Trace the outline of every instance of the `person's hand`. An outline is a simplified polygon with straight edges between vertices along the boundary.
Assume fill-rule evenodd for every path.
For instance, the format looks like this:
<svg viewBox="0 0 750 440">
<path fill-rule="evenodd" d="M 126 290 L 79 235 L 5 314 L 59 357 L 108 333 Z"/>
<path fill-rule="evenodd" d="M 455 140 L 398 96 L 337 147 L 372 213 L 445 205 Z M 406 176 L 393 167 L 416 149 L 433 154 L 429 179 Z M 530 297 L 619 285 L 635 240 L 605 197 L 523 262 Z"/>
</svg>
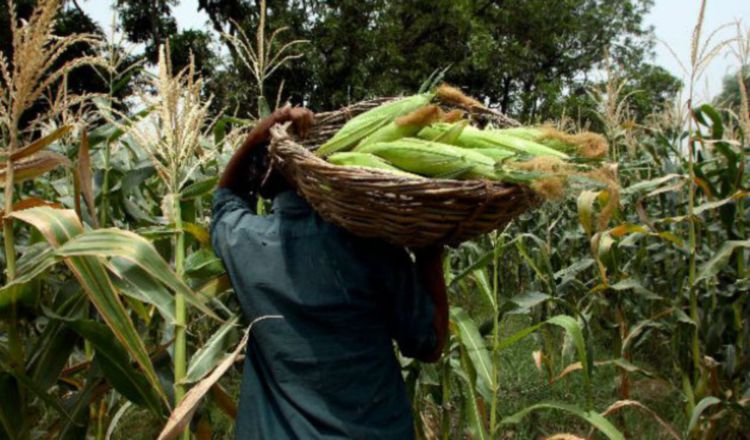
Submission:
<svg viewBox="0 0 750 440">
<path fill-rule="evenodd" d="M 219 187 L 228 188 L 239 194 L 245 194 L 256 188 L 262 180 L 258 172 L 255 178 L 248 178 L 248 169 L 252 160 L 253 151 L 262 146 L 267 145 L 270 140 L 270 128 L 279 123 L 292 122 L 294 128 L 299 136 L 304 137 L 313 123 L 314 115 L 310 110 L 300 107 L 286 106 L 277 110 L 257 123 L 248 135 L 243 144 L 235 153 L 229 162 L 219 182 Z M 265 169 L 261 174 L 265 176 Z"/>
<path fill-rule="evenodd" d="M 273 115 L 276 123 L 292 122 L 293 127 L 298 136 L 302 138 L 306 137 L 309 130 L 313 124 L 314 120 L 314 113 L 308 109 L 303 107 L 292 107 L 288 105 L 275 111 Z"/>
</svg>

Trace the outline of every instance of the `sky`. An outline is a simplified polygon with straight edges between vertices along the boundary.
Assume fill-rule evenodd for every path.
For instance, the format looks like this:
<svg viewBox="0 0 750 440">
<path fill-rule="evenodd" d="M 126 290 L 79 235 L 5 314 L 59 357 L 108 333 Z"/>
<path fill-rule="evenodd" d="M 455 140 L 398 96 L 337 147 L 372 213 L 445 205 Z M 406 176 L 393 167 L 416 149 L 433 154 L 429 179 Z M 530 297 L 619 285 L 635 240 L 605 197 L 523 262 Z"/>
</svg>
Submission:
<svg viewBox="0 0 750 440">
<path fill-rule="evenodd" d="M 657 40 L 653 62 L 666 68 L 677 77 L 685 79 L 685 74 L 679 63 L 689 64 L 691 37 L 700 10 L 700 0 L 655 0 L 654 5 L 646 19 L 646 24 L 653 27 Z M 750 0 L 708 0 L 704 23 L 704 36 L 726 24 L 741 20 L 745 28 L 750 27 Z M 736 68 L 738 62 L 725 53 L 715 58 L 696 88 L 699 97 L 707 99 L 721 92 L 722 79 Z M 179 29 L 212 29 L 205 14 L 197 11 L 197 0 L 181 0 L 173 12 Z M 79 4 L 107 30 L 112 20 L 111 4 L 114 0 L 85 0 Z M 733 37 L 736 33 L 736 28 L 732 26 L 719 33 L 716 37 L 716 42 Z"/>
<path fill-rule="evenodd" d="M 654 5 L 645 22 L 654 28 L 654 34 L 658 40 L 655 49 L 656 55 L 653 62 L 666 68 L 677 77 L 684 78 L 684 74 L 680 64 L 668 48 L 672 49 L 683 64 L 689 65 L 691 46 L 691 37 L 700 11 L 700 0 L 655 0 Z M 713 31 L 724 25 L 741 20 L 746 30 L 750 25 L 750 0 L 708 0 L 705 15 L 703 31 L 704 38 Z M 737 61 L 725 52 L 714 59 L 707 69 L 703 79 L 697 84 L 698 97 L 707 98 L 720 93 L 723 79 L 727 74 L 734 73 L 738 65 Z M 717 42 L 736 36 L 736 27 L 733 25 L 717 34 L 713 41 Z"/>
</svg>

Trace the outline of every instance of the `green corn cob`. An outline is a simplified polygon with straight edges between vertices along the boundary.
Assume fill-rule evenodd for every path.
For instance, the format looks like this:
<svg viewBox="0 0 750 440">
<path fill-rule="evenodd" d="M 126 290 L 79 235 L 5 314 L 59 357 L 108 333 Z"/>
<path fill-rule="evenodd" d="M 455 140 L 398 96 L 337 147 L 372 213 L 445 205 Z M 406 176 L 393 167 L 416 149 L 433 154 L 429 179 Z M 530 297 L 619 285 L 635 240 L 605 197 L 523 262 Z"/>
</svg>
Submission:
<svg viewBox="0 0 750 440">
<path fill-rule="evenodd" d="M 498 130 L 481 130 L 471 126 L 466 126 L 455 140 L 455 145 L 467 148 L 498 148 L 518 153 L 534 156 L 550 156 L 566 159 L 570 157 L 565 153 L 533 141 L 511 135 Z M 451 130 L 451 125 L 442 123 L 438 123 L 425 128 L 419 134 L 419 138 L 434 138 L 438 137 L 440 133 L 444 133 Z"/>
<path fill-rule="evenodd" d="M 426 93 L 407 97 L 379 106 L 357 116 L 349 121 L 330 139 L 316 151 L 317 156 L 324 157 L 339 151 L 346 151 L 352 148 L 364 139 L 400 117 L 428 104 L 434 98 L 434 93 Z"/>
<path fill-rule="evenodd" d="M 399 169 L 390 164 L 378 156 L 369 153 L 353 152 L 340 152 L 333 154 L 327 158 L 327 161 L 335 165 L 371 169 L 376 169 L 390 172 L 403 177 L 418 178 L 424 178 L 421 176 L 406 172 Z"/>
<path fill-rule="evenodd" d="M 393 142 L 372 144 L 362 148 L 362 152 L 371 153 L 406 171 L 430 177 L 438 177 L 447 176 L 465 178 L 481 178 L 496 179 L 495 161 L 491 158 L 475 151 L 450 145 L 413 138 L 405 138 Z"/>
</svg>

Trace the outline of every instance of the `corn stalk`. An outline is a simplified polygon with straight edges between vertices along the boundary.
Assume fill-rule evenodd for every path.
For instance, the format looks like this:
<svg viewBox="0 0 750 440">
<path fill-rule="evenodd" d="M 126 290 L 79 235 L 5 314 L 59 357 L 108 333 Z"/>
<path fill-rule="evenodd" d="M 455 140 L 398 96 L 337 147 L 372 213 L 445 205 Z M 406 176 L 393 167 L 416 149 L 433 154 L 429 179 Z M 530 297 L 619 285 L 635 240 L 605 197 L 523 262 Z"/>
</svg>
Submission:
<svg viewBox="0 0 750 440">
<path fill-rule="evenodd" d="M 174 354 L 175 358 L 174 363 L 175 387 L 175 403 L 179 404 L 184 397 L 186 392 L 185 387 L 181 382 L 186 377 L 188 360 L 186 335 L 187 317 L 187 311 L 184 296 L 180 293 L 176 293 L 175 300 L 175 343 Z M 179 278 L 182 277 L 184 272 L 185 244 L 185 235 L 182 222 L 182 214 L 179 195 L 174 193 L 174 204 L 173 211 L 175 223 L 177 231 L 175 241 L 175 270 Z M 189 432 L 185 431 L 183 435 L 185 440 L 189 440 Z"/>
<path fill-rule="evenodd" d="M 494 385 L 492 392 L 490 412 L 490 423 L 489 428 L 490 436 L 496 436 L 497 423 L 498 404 L 500 389 L 500 363 L 496 360 L 499 355 L 500 331 L 499 300 L 499 273 L 498 271 L 500 254 L 504 244 L 501 240 L 502 234 L 498 237 L 496 233 L 492 243 L 493 250 L 492 267 L 492 296 L 495 300 L 492 304 L 493 308 L 492 352 Z"/>
<path fill-rule="evenodd" d="M 193 59 L 184 70 L 175 74 L 171 69 L 169 45 L 160 48 L 158 76 L 151 82 L 158 93 L 154 96 L 142 95 L 145 107 L 155 109 L 149 116 L 137 121 L 110 108 L 111 115 L 118 115 L 121 119 L 109 121 L 131 135 L 147 154 L 169 192 L 162 205 L 165 215 L 174 222 L 176 230 L 173 243 L 173 250 L 175 271 L 179 276 L 183 276 L 186 251 L 180 191 L 191 178 L 195 170 L 212 157 L 214 152 L 199 147 L 200 139 L 207 136 L 214 123 L 207 117 L 211 99 L 203 100 L 201 96 L 203 81 L 196 76 Z M 174 382 L 175 404 L 179 405 L 186 393 L 184 379 L 186 375 L 188 358 L 186 333 L 187 317 L 185 298 L 182 293 L 176 291 L 174 309 Z M 189 439 L 189 431 L 183 434 L 185 439 Z"/>
</svg>

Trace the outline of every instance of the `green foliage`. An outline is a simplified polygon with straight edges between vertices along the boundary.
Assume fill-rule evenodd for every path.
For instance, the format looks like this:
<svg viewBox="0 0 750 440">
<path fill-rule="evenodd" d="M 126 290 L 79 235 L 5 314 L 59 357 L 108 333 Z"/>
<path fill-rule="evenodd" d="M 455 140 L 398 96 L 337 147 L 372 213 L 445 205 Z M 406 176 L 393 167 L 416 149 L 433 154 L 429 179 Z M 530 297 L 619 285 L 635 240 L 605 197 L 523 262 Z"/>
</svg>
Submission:
<svg viewBox="0 0 750 440">
<path fill-rule="evenodd" d="M 150 61 L 156 63 L 158 56 L 158 48 L 164 39 L 177 33 L 177 22 L 171 14 L 171 8 L 177 4 L 177 0 L 161 0 L 149 1 L 117 0 L 116 9 L 123 29 L 127 36 L 129 41 L 136 43 L 142 43 L 146 45 L 146 52 L 149 56 Z"/>
<path fill-rule="evenodd" d="M 564 102 L 563 90 L 588 86 L 580 81 L 580 76 L 602 62 L 607 48 L 613 47 L 613 57 L 626 65 L 639 65 L 650 46 L 641 20 L 652 2 L 645 0 L 574 0 L 558 2 L 539 0 L 519 2 L 435 1 L 414 0 L 401 2 L 339 0 L 335 2 L 268 2 L 270 29 L 289 27 L 289 39 L 310 40 L 310 46 L 303 58 L 279 71 L 277 78 L 271 81 L 269 90 L 278 90 L 283 79 L 284 95 L 296 102 L 304 102 L 316 110 L 328 110 L 369 97 L 392 95 L 415 90 L 435 70 L 450 66 L 445 80 L 459 85 L 472 94 L 499 106 L 501 110 L 524 119 L 545 119 L 557 116 L 560 102 Z M 244 0 L 202 1 L 198 4 L 209 16 L 215 28 L 236 31 L 232 19 L 251 36 L 259 21 L 258 10 L 252 2 Z M 242 98 L 236 101 L 243 108 Z"/>
<path fill-rule="evenodd" d="M 451 381 L 475 385 L 471 393 L 459 385 L 445 402 L 445 383 L 433 384 L 425 368 L 423 388 L 415 397 L 425 407 L 442 402 L 438 408 L 467 405 L 468 412 L 480 398 L 487 412 L 482 423 L 490 433 L 511 429 L 524 438 L 536 438 L 555 432 L 584 433 L 586 428 L 563 414 L 567 413 L 601 430 L 608 438 L 652 438 L 681 431 L 688 438 L 741 438 L 750 388 L 746 371 L 749 359 L 746 330 L 750 308 L 745 294 L 749 282 L 747 265 L 748 175 L 740 173 L 749 146 L 729 141 L 731 134 L 716 109 L 704 104 L 692 114 L 702 142 L 695 161 L 697 198 L 693 210 L 698 231 L 696 287 L 699 319 L 690 318 L 688 271 L 688 195 L 687 164 L 678 145 L 688 135 L 684 126 L 652 124 L 637 133 L 647 148 L 625 149 L 619 159 L 622 189 L 617 211 L 602 218 L 610 191 L 594 191 L 520 219 L 500 234 L 460 246 L 450 255 L 452 302 L 463 307 L 452 312 L 453 323 L 470 329 L 472 319 L 485 341 L 468 340 L 459 332 L 444 362 L 457 377 Z M 475 417 L 469 412 L 463 418 L 439 425 L 442 433 L 477 432 Z M 525 400 L 504 403 L 503 397 L 517 393 L 517 387 L 539 390 Z M 501 402 L 495 409 L 481 375 L 493 378 Z M 543 408 L 556 408 L 565 411 L 530 422 L 523 418 Z M 638 409 L 654 423 L 643 423 L 643 418 L 613 414 L 628 405 Z M 692 358 L 692 333 L 697 327 L 701 362 L 696 370 Z M 558 387 L 575 391 L 560 401 Z M 446 421 L 449 415 L 437 408 L 434 418 Z M 644 391 L 657 383 L 660 391 L 657 395 Z M 525 324 L 507 326 L 523 316 Z M 563 334 L 545 322 L 564 327 Z M 520 370 L 523 378 L 508 378 Z"/>
<path fill-rule="evenodd" d="M 563 114 L 608 134 L 620 173 L 621 191 L 604 187 L 542 208 L 501 230 L 448 251 L 446 264 L 451 303 L 451 339 L 442 360 L 433 366 L 403 361 L 420 435 L 444 438 L 542 438 L 561 431 L 585 438 L 590 431 L 607 438 L 713 438 L 744 438 L 750 392 L 750 279 L 748 143 L 720 106 L 695 105 L 691 115 L 674 115 L 660 109 L 676 92 L 680 84 L 661 68 L 641 63 L 645 50 L 641 19 L 649 1 L 580 0 L 516 2 L 338 0 L 334 2 L 269 2 L 269 29 L 291 26 L 291 37 L 313 40 L 306 57 L 282 66 L 267 85 L 269 96 L 284 80 L 284 95 L 325 110 L 368 96 L 412 92 L 432 73 L 450 64 L 446 79 L 518 116 L 539 120 Z M 18 132 L 19 155 L 48 151 L 77 166 L 40 170 L 34 179 L 11 186 L 15 220 L 4 234 L 15 239 L 10 251 L 19 254 L 16 277 L 0 289 L 0 438 L 25 439 L 44 431 L 52 439 L 156 437 L 179 390 L 200 386 L 210 396 L 195 410 L 201 426 L 211 425 L 213 438 L 229 438 L 238 379 L 235 371 L 217 385 L 203 379 L 230 366 L 241 334 L 229 283 L 207 237 L 211 195 L 221 166 L 238 144 L 249 121 L 230 116 L 219 117 L 212 131 L 200 126 L 196 149 L 218 153 L 188 172 L 179 194 L 167 187 L 153 163 L 127 130 L 152 114 L 149 106 L 132 115 L 116 98 L 143 89 L 135 70 L 97 77 L 101 85 L 82 84 L 79 91 L 105 91 L 85 112 L 48 113 L 42 104 L 29 115 L 45 115 L 40 126 Z M 221 91 L 216 109 L 231 103 L 228 114 L 254 114 L 257 90 L 233 68 L 218 70 L 205 33 L 189 31 L 171 36 L 174 69 L 184 65 L 191 50 L 214 91 Z M 119 11 L 131 39 L 155 47 L 174 26 L 170 1 L 136 2 L 121 0 Z M 609 45 L 612 59 L 629 68 L 618 70 L 630 120 L 607 119 L 605 97 L 589 88 L 611 86 L 580 81 L 580 75 L 601 63 Z M 256 2 L 245 0 L 198 1 L 216 28 L 233 28 L 232 19 L 251 36 L 259 20 Z M 92 30 L 71 2 L 61 14 L 60 31 Z M 118 108 L 130 120 L 116 127 L 110 107 Z M 33 1 L 19 1 L 19 15 L 28 16 Z M 689 137 L 698 143 L 691 157 L 684 145 Z M 722 99 L 733 103 L 732 81 Z M 70 74 L 71 84 L 92 79 Z M 691 253 L 697 268 L 691 280 Z M 179 362 L 185 376 L 173 375 Z M 174 356 L 176 344 L 187 351 Z"/>
<path fill-rule="evenodd" d="M 738 77 L 741 75 L 744 80 L 745 88 L 750 90 L 750 66 L 744 66 L 735 72 L 726 76 L 723 81 L 721 93 L 717 97 L 715 101 L 720 106 L 730 108 L 735 110 L 739 109 L 741 102 L 741 95 Z"/>
</svg>

